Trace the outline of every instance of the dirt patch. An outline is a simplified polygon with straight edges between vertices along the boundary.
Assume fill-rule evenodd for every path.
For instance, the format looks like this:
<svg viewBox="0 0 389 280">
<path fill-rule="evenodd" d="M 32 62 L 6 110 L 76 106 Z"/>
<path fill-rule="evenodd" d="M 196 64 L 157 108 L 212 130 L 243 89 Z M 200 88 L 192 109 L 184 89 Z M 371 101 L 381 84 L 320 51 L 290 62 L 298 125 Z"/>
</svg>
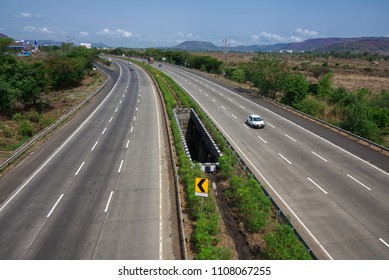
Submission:
<svg viewBox="0 0 389 280">
<path fill-rule="evenodd" d="M 358 74 L 338 73 L 334 73 L 333 80 L 333 87 L 342 87 L 350 91 L 355 91 L 361 88 L 365 88 L 370 90 L 375 93 L 379 92 L 383 90 L 389 91 L 389 77 L 385 77 L 366 75 Z"/>
<path fill-rule="evenodd" d="M 328 67 L 330 71 L 334 73 L 333 83 L 334 87 L 342 87 L 348 90 L 353 91 L 361 88 L 365 88 L 375 93 L 385 90 L 389 91 L 389 61 L 382 60 L 376 61 L 371 61 L 361 58 L 348 59 L 334 58 L 323 58 L 319 57 L 313 58 L 308 58 L 303 55 L 294 55 L 280 54 L 279 57 L 285 61 L 289 65 L 291 69 L 295 67 L 300 68 L 316 66 L 323 66 Z M 252 58 L 256 56 L 256 54 L 250 53 L 228 53 L 227 59 L 223 52 L 205 52 L 198 53 L 194 52 L 193 55 L 208 55 L 228 64 L 232 67 L 234 67 L 239 63 L 246 63 L 252 61 Z M 308 80 L 317 80 L 307 71 L 303 71 Z"/>
<path fill-rule="evenodd" d="M 231 249 L 233 253 L 232 259 L 246 260 L 250 260 L 255 258 L 251 250 L 248 242 L 242 233 L 243 225 L 237 221 L 237 217 L 233 213 L 225 198 L 223 188 L 221 183 L 217 190 L 216 189 L 215 195 L 219 209 L 222 219 L 222 233 L 223 239 L 222 245 L 226 247 Z"/>
</svg>

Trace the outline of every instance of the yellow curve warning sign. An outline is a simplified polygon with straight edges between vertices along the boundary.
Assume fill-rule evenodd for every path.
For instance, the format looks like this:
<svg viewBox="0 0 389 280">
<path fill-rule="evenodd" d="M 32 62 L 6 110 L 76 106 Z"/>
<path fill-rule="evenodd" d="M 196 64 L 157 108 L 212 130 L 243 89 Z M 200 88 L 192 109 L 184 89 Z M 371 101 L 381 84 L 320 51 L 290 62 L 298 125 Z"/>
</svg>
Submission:
<svg viewBox="0 0 389 280">
<path fill-rule="evenodd" d="M 209 180 L 205 178 L 195 178 L 195 195 L 204 197 L 208 197 L 208 190 Z"/>
</svg>

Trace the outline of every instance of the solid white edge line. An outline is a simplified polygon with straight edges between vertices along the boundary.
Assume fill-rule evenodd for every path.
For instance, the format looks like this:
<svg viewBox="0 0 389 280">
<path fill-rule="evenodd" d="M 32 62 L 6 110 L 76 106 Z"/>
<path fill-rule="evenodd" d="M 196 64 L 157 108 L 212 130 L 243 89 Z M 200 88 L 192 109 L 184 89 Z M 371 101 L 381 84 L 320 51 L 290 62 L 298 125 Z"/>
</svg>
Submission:
<svg viewBox="0 0 389 280">
<path fill-rule="evenodd" d="M 65 194 L 61 194 L 61 195 L 56 202 L 50 211 L 47 216 L 47 218 L 49 218 L 59 203 L 64 195 Z"/>
<path fill-rule="evenodd" d="M 75 174 L 75 176 L 77 176 L 82 168 L 84 166 L 85 162 L 82 162 L 82 163 L 78 169 Z"/>
<path fill-rule="evenodd" d="M 107 202 L 104 212 L 106 213 L 108 210 L 109 206 L 111 202 L 112 197 L 114 192 L 112 190 L 111 192 Z"/>
<path fill-rule="evenodd" d="M 153 90 L 156 107 L 157 117 L 158 137 L 159 153 L 158 151 L 159 169 L 159 259 L 163 261 L 163 196 L 162 189 L 163 191 L 162 184 L 162 160 L 161 149 L 162 151 L 161 142 L 161 132 L 160 117 L 160 113 L 158 105 L 158 102 L 154 86 L 152 86 L 152 90 Z"/>
<path fill-rule="evenodd" d="M 389 244 L 386 242 L 381 238 L 378 239 L 385 245 L 385 246 L 389 248 Z"/>
<path fill-rule="evenodd" d="M 112 94 L 116 88 L 120 79 L 122 75 L 122 69 L 120 65 L 121 64 L 118 64 L 120 71 L 119 77 L 113 88 L 111 90 L 107 95 L 95 109 L 88 117 L 87 119 L 83 121 L 80 125 L 62 144 L 32 175 L 19 187 L 15 193 L 14 192 L 10 198 L 4 203 L 2 205 L 0 209 L 0 212 L 18 195 L 35 176 L 54 158 L 66 145 L 78 132 L 92 117 L 100 108 Z"/>
<path fill-rule="evenodd" d="M 328 162 L 327 159 L 324 158 L 313 151 L 310 152 L 312 153 L 316 156 L 323 160 L 323 161 Z"/>
<path fill-rule="evenodd" d="M 120 167 L 119 165 L 118 173 L 120 173 L 122 168 L 123 162 L 125 160 L 121 160 Z"/>
<path fill-rule="evenodd" d="M 350 175 L 348 173 L 347 176 L 362 186 L 368 190 L 371 191 L 371 188 L 368 187 Z"/>
<path fill-rule="evenodd" d="M 324 193 L 327 195 L 328 195 L 328 192 L 327 192 L 315 182 L 310 178 L 308 177 L 306 178 L 310 181 Z"/>
<path fill-rule="evenodd" d="M 287 159 L 287 158 L 282 155 L 283 154 L 278 153 L 279 156 L 281 157 L 287 162 L 291 165 L 293 164 Z"/>
<path fill-rule="evenodd" d="M 313 234 L 303 222 L 299 217 L 291 208 L 275 189 L 270 183 L 264 176 L 250 160 L 246 155 L 220 125 L 204 107 L 192 96 L 192 97 L 202 109 L 224 134 L 227 139 L 234 145 L 235 149 L 238 150 L 245 159 L 260 176 L 264 180 L 267 185 L 277 197 L 285 206 L 290 213 L 295 217 L 298 222 L 310 236 L 319 247 L 330 260 L 333 260 L 333 258 L 320 242 Z M 183 89 L 189 92 L 180 82 L 176 81 Z"/>
</svg>

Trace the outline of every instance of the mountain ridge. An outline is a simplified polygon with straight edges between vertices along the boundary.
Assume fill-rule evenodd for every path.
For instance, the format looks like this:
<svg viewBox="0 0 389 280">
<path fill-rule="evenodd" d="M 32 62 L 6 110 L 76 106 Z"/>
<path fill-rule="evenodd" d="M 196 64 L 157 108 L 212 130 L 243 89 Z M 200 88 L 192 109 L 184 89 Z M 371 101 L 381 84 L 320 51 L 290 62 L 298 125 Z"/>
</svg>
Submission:
<svg viewBox="0 0 389 280">
<path fill-rule="evenodd" d="M 298 52 L 311 51 L 357 51 L 364 52 L 366 51 L 375 53 L 376 52 L 382 54 L 389 54 L 389 37 L 368 37 L 346 38 L 340 38 L 334 37 L 332 38 L 322 38 L 308 39 L 302 42 L 284 43 L 280 43 L 269 45 L 241 45 L 234 47 L 228 47 L 228 51 L 233 52 L 269 52 L 292 51 Z M 198 51 L 223 51 L 225 47 L 217 46 L 211 42 L 197 41 L 185 41 L 169 49 L 172 49 Z"/>
</svg>

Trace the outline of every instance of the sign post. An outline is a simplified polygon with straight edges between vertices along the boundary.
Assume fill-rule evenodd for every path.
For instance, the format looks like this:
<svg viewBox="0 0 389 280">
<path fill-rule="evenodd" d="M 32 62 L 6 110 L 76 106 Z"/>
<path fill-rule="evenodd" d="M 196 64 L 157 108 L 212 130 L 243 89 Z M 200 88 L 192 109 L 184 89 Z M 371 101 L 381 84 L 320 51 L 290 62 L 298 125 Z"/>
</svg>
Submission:
<svg viewBox="0 0 389 280">
<path fill-rule="evenodd" d="M 201 197 L 200 202 L 201 203 L 200 208 L 200 215 L 202 215 L 202 209 L 203 197 L 208 197 L 208 189 L 209 183 L 208 179 L 204 178 L 195 178 L 195 195 Z"/>
</svg>

